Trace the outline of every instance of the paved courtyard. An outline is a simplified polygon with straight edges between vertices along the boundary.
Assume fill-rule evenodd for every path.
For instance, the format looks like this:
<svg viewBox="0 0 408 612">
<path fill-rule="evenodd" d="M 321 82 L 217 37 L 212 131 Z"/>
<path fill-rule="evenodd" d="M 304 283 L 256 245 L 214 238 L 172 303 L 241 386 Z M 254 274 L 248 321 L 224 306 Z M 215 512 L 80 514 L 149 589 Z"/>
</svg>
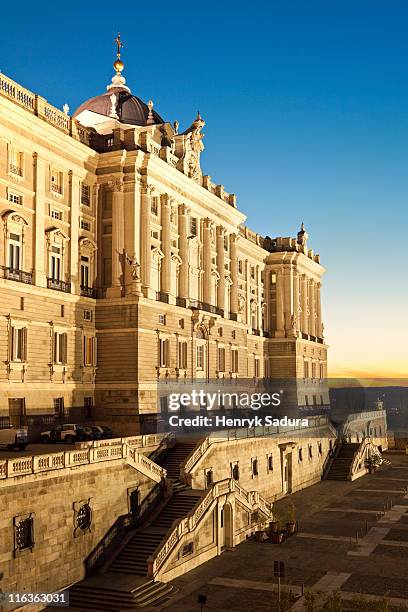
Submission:
<svg viewBox="0 0 408 612">
<path fill-rule="evenodd" d="M 325 481 L 292 495 L 300 528 L 299 533 L 279 545 L 268 542 L 261 543 L 249 540 L 174 581 L 179 592 L 161 609 L 182 612 L 199 611 L 198 594 L 207 595 L 207 604 L 203 608 L 203 612 L 278 610 L 276 580 L 273 576 L 274 560 L 285 561 L 286 577 L 282 585 L 283 600 L 287 589 L 299 597 L 292 610 L 306 610 L 305 598 L 301 596 L 303 584 L 305 593 L 312 589 L 315 595 L 318 610 L 330 594 L 340 591 L 345 610 L 363 609 L 356 599 L 367 599 L 368 610 L 387 609 L 380 606 L 383 597 L 387 597 L 390 610 L 408 610 L 408 457 L 402 454 L 390 453 L 385 455 L 392 464 L 384 466 L 377 472 L 352 482 Z M 282 500 L 273 506 L 282 514 L 287 500 Z M 282 601 L 282 609 L 286 609 L 288 602 Z M 339 610 L 325 605 L 325 610 Z"/>
</svg>

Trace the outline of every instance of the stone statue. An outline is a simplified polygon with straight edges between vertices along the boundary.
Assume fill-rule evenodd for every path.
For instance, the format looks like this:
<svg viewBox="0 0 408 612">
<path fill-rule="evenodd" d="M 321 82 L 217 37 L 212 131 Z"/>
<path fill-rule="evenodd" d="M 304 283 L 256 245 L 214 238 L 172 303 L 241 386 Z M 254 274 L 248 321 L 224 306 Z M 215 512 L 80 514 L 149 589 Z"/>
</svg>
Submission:
<svg viewBox="0 0 408 612">
<path fill-rule="evenodd" d="M 200 115 L 200 113 L 198 113 L 197 117 L 189 129 L 185 133 L 186 137 L 185 144 L 185 160 L 187 163 L 189 177 L 198 182 L 201 180 L 202 175 L 200 165 L 200 154 L 204 149 L 204 145 L 202 141 L 204 134 L 201 132 L 205 124 L 205 122 Z"/>
<path fill-rule="evenodd" d="M 140 265 L 135 254 L 131 257 L 129 257 L 126 253 L 126 261 L 130 267 L 132 279 L 136 281 L 140 281 Z"/>
<path fill-rule="evenodd" d="M 113 118 L 118 119 L 118 116 L 116 110 L 116 105 L 117 103 L 116 96 L 113 92 L 110 97 L 109 97 L 111 105 L 110 114 L 109 116 Z"/>
</svg>

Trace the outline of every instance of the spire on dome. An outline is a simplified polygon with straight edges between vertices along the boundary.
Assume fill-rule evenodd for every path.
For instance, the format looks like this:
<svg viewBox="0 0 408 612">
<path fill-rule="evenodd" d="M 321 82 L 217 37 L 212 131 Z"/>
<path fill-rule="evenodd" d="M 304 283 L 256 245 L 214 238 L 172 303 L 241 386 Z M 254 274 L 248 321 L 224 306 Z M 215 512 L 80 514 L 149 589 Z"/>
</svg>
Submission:
<svg viewBox="0 0 408 612">
<path fill-rule="evenodd" d="M 121 50 L 124 46 L 122 42 L 120 33 L 119 32 L 116 38 L 115 37 L 115 42 L 117 46 L 117 52 L 116 54 L 117 58 L 113 64 L 115 70 L 115 74 L 112 79 L 112 83 L 107 86 L 107 90 L 117 89 L 121 89 L 126 91 L 130 93 L 130 89 L 126 85 L 126 80 L 121 74 L 124 68 L 124 64 L 121 59 Z"/>
</svg>

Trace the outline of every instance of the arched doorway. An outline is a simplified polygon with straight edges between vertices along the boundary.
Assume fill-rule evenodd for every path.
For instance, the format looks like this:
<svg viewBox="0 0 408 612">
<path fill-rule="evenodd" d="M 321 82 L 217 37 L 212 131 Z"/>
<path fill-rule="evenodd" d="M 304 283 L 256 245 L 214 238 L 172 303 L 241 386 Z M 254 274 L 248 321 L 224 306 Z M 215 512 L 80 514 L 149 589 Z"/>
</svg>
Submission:
<svg viewBox="0 0 408 612">
<path fill-rule="evenodd" d="M 221 550 L 225 550 L 227 548 L 231 548 L 234 546 L 233 529 L 233 512 L 231 504 L 226 502 L 220 512 L 220 540 Z"/>
</svg>

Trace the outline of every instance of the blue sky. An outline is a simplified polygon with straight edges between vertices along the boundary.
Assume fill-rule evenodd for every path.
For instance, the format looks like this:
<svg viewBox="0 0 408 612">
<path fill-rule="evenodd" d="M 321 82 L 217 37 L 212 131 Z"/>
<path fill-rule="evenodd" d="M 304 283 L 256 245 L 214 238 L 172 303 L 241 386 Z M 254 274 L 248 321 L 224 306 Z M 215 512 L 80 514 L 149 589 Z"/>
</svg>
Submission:
<svg viewBox="0 0 408 612">
<path fill-rule="evenodd" d="M 122 54 L 128 86 L 144 100 L 152 98 L 159 113 L 171 122 L 178 118 L 182 127 L 190 124 L 198 108 L 206 120 L 205 150 L 202 160 L 203 170 L 238 196 L 238 206 L 249 215 L 250 228 L 268 235 L 294 235 L 303 220 L 311 237 L 310 244 L 320 255 L 328 270 L 324 285 L 324 316 L 327 339 L 331 347 L 331 373 L 408 374 L 407 192 L 408 94 L 408 3 L 400 1 L 316 1 L 288 2 L 126 3 L 98 2 L 61 4 L 54 8 L 21 2 L 16 12 L 2 13 L 1 71 L 60 107 L 67 101 L 72 111 L 86 99 L 103 91 L 112 77 L 113 39 L 120 29 L 125 46 Z"/>
</svg>

